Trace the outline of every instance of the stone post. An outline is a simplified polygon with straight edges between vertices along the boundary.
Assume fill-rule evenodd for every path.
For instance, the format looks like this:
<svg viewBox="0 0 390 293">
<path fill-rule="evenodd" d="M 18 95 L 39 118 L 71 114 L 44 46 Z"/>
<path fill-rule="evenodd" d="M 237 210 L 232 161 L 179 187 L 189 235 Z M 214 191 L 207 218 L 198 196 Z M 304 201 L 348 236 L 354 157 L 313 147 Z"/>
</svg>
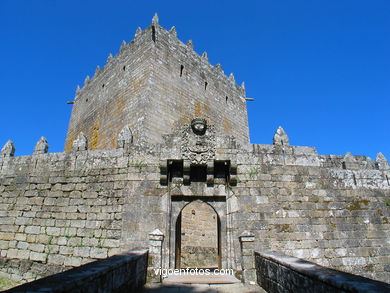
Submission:
<svg viewBox="0 0 390 293">
<path fill-rule="evenodd" d="M 159 229 L 157 229 L 150 233 L 149 234 L 149 244 L 148 267 L 148 282 L 157 283 L 162 282 L 162 276 L 161 272 L 156 274 L 157 270 L 162 268 L 162 246 L 164 235 Z"/>
<path fill-rule="evenodd" d="M 252 233 L 248 231 L 244 231 L 239 237 L 241 245 L 242 262 L 243 276 L 243 282 L 247 284 L 255 284 L 256 282 L 256 271 L 255 266 L 254 249 L 254 245 L 255 235 Z"/>
</svg>

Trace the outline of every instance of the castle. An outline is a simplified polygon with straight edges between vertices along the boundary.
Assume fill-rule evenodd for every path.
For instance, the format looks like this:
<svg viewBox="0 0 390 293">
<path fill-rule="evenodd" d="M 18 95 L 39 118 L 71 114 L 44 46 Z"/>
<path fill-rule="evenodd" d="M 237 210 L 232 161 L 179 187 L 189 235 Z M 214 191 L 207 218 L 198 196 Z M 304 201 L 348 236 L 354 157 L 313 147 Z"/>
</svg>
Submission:
<svg viewBox="0 0 390 293">
<path fill-rule="evenodd" d="M 14 156 L 15 148 L 11 140 L 2 148 L 0 162 L 0 275 L 11 279 L 27 281 L 110 256 L 132 248 L 148 247 L 150 239 L 161 239 L 161 268 L 205 267 L 210 268 L 232 268 L 237 275 L 249 280 L 255 280 L 253 269 L 245 272 L 244 241 L 251 242 L 255 250 L 273 250 L 312 261 L 318 264 L 390 283 L 390 167 L 385 157 L 379 153 L 375 162 L 364 156 L 319 155 L 314 147 L 292 146 L 283 128 L 277 128 L 272 144 L 250 144 L 244 86 L 237 85 L 233 75 L 226 77 L 220 65 L 211 66 L 205 52 L 200 56 L 194 51 L 192 42 L 182 43 L 178 38 L 174 27 L 168 31 L 159 25 L 157 14 L 148 28 L 137 30 L 133 41 L 127 44 L 123 42 L 117 55 L 108 57 L 106 65 L 97 69 L 93 78 L 87 77 L 83 87 L 77 89 L 63 153 L 48 153 L 48 143 L 44 137 L 38 141 L 31 156 Z"/>
</svg>

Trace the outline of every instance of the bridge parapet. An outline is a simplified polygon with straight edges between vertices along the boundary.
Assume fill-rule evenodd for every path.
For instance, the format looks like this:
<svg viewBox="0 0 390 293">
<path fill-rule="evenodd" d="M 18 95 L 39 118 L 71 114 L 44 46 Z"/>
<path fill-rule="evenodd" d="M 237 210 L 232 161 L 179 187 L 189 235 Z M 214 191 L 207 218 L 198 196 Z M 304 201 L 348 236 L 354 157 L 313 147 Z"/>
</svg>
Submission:
<svg viewBox="0 0 390 293">
<path fill-rule="evenodd" d="M 31 282 L 21 285 L 4 292 L 10 293 L 23 292 L 49 292 L 53 293 L 60 292 L 139 292 L 145 283 L 147 270 L 148 258 L 148 250 L 133 250 L 128 252 L 120 254 L 101 260 L 86 264 L 76 268 Z"/>
<path fill-rule="evenodd" d="M 368 292 L 390 292 L 390 285 L 383 282 L 376 281 L 363 277 L 327 268 L 321 266 L 305 260 L 289 256 L 277 252 L 264 251 L 260 252 L 255 252 L 255 262 L 257 274 L 257 281 L 259 285 L 269 293 L 284 292 L 314 292 L 318 293 L 337 292 L 355 292 L 359 293 Z"/>
</svg>

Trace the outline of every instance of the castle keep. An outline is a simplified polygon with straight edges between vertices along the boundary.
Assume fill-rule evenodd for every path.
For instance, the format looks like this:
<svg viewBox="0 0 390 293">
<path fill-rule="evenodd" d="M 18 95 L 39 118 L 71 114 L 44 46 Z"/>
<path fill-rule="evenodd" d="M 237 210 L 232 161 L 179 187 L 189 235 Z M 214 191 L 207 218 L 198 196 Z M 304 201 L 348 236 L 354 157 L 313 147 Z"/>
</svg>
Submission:
<svg viewBox="0 0 390 293">
<path fill-rule="evenodd" d="M 237 85 L 233 75 L 226 77 L 220 65 L 213 66 L 208 62 L 206 53 L 199 55 L 194 51 L 192 42 L 183 43 L 178 39 L 174 27 L 169 31 L 160 26 L 156 15 L 151 26 L 144 30 L 138 29 L 132 42 L 122 44 L 116 56 L 110 55 L 105 66 L 97 69 L 94 77 L 87 77 L 82 88 L 77 89 L 63 153 L 48 153 L 48 143 L 44 137 L 39 140 L 31 156 L 14 156 L 15 148 L 11 140 L 3 147 L 0 160 L 0 276 L 26 281 L 110 256 L 133 248 L 148 247 L 151 239 L 160 241 L 160 263 L 163 268 L 232 268 L 240 278 L 255 280 L 254 271 L 249 269 L 244 247 L 250 242 L 254 250 L 271 250 L 312 261 L 318 264 L 390 283 L 390 166 L 381 152 L 374 161 L 367 157 L 348 154 L 342 156 L 318 154 L 314 147 L 292 146 L 283 128 L 278 128 L 271 144 L 250 144 L 244 86 Z"/>
</svg>

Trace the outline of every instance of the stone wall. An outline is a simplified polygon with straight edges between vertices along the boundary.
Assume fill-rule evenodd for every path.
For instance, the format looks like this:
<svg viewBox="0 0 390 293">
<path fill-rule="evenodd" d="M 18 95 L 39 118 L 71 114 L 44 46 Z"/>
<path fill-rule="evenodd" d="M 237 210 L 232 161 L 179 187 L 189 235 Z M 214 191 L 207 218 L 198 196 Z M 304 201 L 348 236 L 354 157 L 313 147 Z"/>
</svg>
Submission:
<svg viewBox="0 0 390 293">
<path fill-rule="evenodd" d="M 97 259 L 103 259 L 130 248 L 147 247 L 148 233 L 153 230 L 155 217 L 149 213 L 154 210 L 152 200 L 146 208 L 149 196 L 159 192 L 156 186 L 159 178 L 157 166 L 147 160 L 147 154 L 137 155 L 137 150 L 133 147 L 131 157 L 121 149 L 107 151 L 86 151 L 0 158 L 0 218 L 1 276 L 20 281 L 30 281 L 46 275 L 40 268 L 40 263 L 50 267 L 49 274 L 64 268 L 79 266 Z M 16 260 L 24 260 L 17 270 Z M 23 270 L 27 266 L 35 268 L 29 271 Z M 140 218 L 144 218 L 146 222 L 138 223 Z"/>
<path fill-rule="evenodd" d="M 207 119 L 210 124 L 214 125 L 221 134 L 234 136 L 239 144 L 244 145 L 249 144 L 249 133 L 245 95 L 245 89 L 237 85 L 232 74 L 229 79 L 223 71 L 220 65 L 214 66 L 209 63 L 206 54 L 199 55 L 194 49 L 192 42 L 183 43 L 177 37 L 175 32 L 166 30 L 160 26 L 156 26 L 156 33 L 155 54 L 152 65 L 153 71 L 151 78 L 153 82 L 150 98 L 152 106 L 146 118 L 146 122 L 150 131 L 151 141 L 161 141 L 161 133 L 166 133 L 170 130 L 188 123 L 197 116 Z"/>
<path fill-rule="evenodd" d="M 35 281 L 16 287 L 5 292 L 60 292 L 140 292 L 146 281 L 146 277 L 148 260 L 148 253 L 144 250 L 134 250 L 120 255 L 116 255 L 104 260 L 97 261 L 60 273 Z"/>
<path fill-rule="evenodd" d="M 91 79 L 87 78 L 82 88 L 77 90 L 74 102 L 65 145 L 65 151 L 71 151 L 73 141 L 81 131 L 88 139 L 90 149 L 108 149 L 115 148 L 117 143 L 117 137 L 124 126 L 130 126 L 135 140 L 145 140 L 147 134 L 144 121 L 148 103 L 149 85 L 148 81 L 150 77 L 151 65 L 151 56 L 153 52 L 153 43 L 151 39 L 151 29 L 147 32 L 138 34 L 132 42 L 122 46 L 116 56 L 108 59 L 104 67 L 96 70 L 95 74 Z"/>
<path fill-rule="evenodd" d="M 43 275 L 38 274 L 31 276 L 10 268 L 11 261 L 24 260 L 51 266 L 72 267 L 136 247 L 148 247 L 148 234 L 158 228 L 165 236 L 162 262 L 164 268 L 175 267 L 175 229 L 176 217 L 187 203 L 200 199 L 212 205 L 221 220 L 221 256 L 223 268 L 241 269 L 241 255 L 239 237 L 244 230 L 254 234 L 256 250 L 270 249 L 312 261 L 318 264 L 389 282 L 390 250 L 388 244 L 390 209 L 390 172 L 387 161 L 379 158 L 375 161 L 359 156 L 319 156 L 314 148 L 276 145 L 252 145 L 250 151 L 240 148 L 229 138 L 217 137 L 215 161 L 231 160 L 237 164 L 237 185 L 230 185 L 221 178 L 212 185 L 201 182 L 185 185 L 179 172 L 165 185 L 160 184 L 161 169 L 158 162 L 171 159 L 180 160 L 180 132 L 165 144 L 152 146 L 135 144 L 123 149 L 77 151 L 53 154 L 37 154 L 29 156 L 0 158 L 0 247 L 3 266 L 0 270 L 7 277 L 19 280 L 30 280 Z"/>
<path fill-rule="evenodd" d="M 352 156 L 340 157 L 336 160 L 327 156 L 318 156 L 314 148 L 287 146 L 253 145 L 252 153 L 239 153 L 237 157 L 239 181 L 236 188 L 232 188 L 233 196 L 229 199 L 236 230 L 234 239 L 237 239 L 242 231 L 247 230 L 254 233 L 256 239 L 255 246 L 257 250 L 269 249 L 312 261 L 318 264 L 380 280 L 390 283 L 390 249 L 388 243 L 390 232 L 390 185 L 387 179 L 390 169 L 383 169 L 370 159 Z M 348 162 L 351 158 L 357 162 L 368 162 L 371 164 L 352 165 Z"/>
<path fill-rule="evenodd" d="M 322 267 L 310 262 L 300 259 L 273 252 L 255 252 L 255 262 L 257 273 L 257 280 L 259 285 L 269 293 L 286 292 L 314 292 L 318 293 L 339 292 L 355 292 L 359 293 L 366 292 L 390 292 L 390 285 L 380 282 L 354 275 Z"/>
</svg>

